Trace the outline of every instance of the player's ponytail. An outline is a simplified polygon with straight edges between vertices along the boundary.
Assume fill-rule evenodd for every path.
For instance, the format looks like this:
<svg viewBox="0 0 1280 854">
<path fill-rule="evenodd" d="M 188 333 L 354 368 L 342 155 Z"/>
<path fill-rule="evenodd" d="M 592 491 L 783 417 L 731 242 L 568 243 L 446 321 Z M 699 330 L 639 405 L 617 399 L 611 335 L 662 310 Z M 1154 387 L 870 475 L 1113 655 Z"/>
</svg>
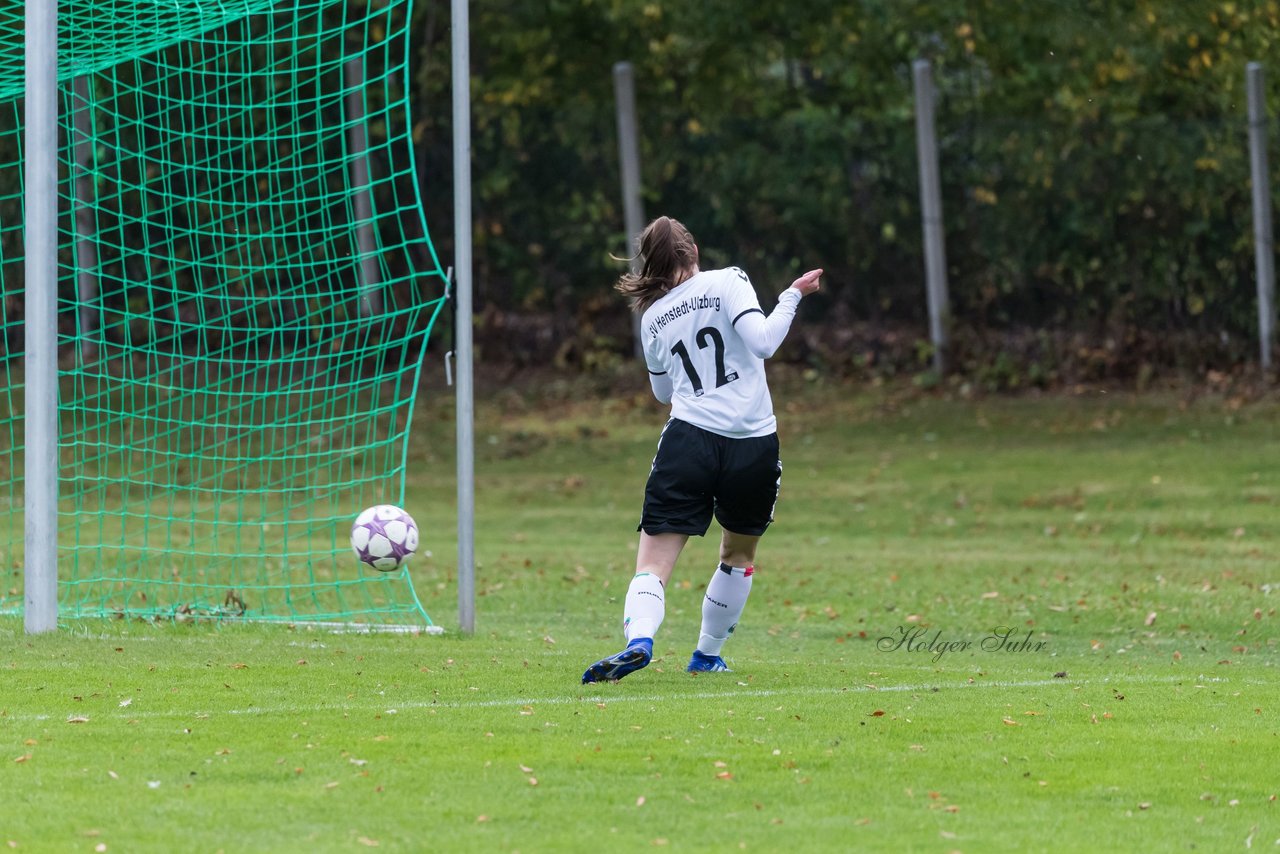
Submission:
<svg viewBox="0 0 1280 854">
<path fill-rule="evenodd" d="M 638 257 L 641 263 L 639 272 L 623 274 L 614 288 L 629 299 L 632 310 L 641 313 L 695 271 L 698 263 L 698 250 L 690 232 L 679 221 L 663 215 L 652 221 L 640 235 Z"/>
</svg>

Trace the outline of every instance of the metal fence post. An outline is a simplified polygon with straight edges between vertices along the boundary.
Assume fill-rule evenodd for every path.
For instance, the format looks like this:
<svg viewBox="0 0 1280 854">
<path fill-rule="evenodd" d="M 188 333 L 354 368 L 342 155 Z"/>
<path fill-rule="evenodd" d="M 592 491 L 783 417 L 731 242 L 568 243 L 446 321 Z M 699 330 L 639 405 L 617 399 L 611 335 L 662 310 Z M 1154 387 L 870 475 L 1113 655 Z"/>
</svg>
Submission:
<svg viewBox="0 0 1280 854">
<path fill-rule="evenodd" d="M 933 346 L 933 363 L 935 371 L 941 376 L 947 369 L 946 354 L 950 321 L 945 252 L 945 232 L 943 227 L 938 158 L 934 121 L 934 92 L 930 62 L 921 58 L 913 63 L 913 75 L 918 156 L 930 335 Z"/>
<path fill-rule="evenodd" d="M 638 259 L 633 256 L 636 250 L 634 242 L 644 227 L 644 218 L 642 202 L 638 134 L 633 66 L 628 62 L 618 62 L 613 67 L 617 117 L 617 125 L 625 225 L 627 236 L 628 257 L 632 259 L 630 269 L 633 274 L 639 271 Z M 633 318 L 634 351 L 637 358 L 644 358 L 639 326 L 640 317 L 637 313 Z"/>
<path fill-rule="evenodd" d="M 1258 305 L 1258 319 L 1261 367 L 1265 370 L 1271 370 L 1275 317 L 1274 297 L 1275 285 L 1274 252 L 1266 128 L 1267 119 L 1263 88 L 1263 71 L 1260 62 L 1248 62 L 1246 72 L 1249 135 Z"/>
</svg>

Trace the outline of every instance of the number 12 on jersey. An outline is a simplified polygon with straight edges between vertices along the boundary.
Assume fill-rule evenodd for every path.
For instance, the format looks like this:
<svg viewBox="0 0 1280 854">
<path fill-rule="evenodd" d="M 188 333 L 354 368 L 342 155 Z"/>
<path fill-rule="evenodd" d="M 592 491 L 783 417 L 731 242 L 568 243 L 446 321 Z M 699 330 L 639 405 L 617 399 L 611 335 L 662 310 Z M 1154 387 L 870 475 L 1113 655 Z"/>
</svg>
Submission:
<svg viewBox="0 0 1280 854">
<path fill-rule="evenodd" d="M 725 363 L 725 344 L 719 331 L 713 327 L 704 327 L 695 334 L 695 341 L 699 350 L 704 350 L 709 346 L 713 346 L 716 378 L 715 387 L 718 388 L 738 379 L 737 371 L 727 371 Z M 701 396 L 705 393 L 702 380 L 694 365 L 688 349 L 683 341 L 677 341 L 671 348 L 672 354 L 678 356 L 693 387 L 695 396 Z"/>
</svg>

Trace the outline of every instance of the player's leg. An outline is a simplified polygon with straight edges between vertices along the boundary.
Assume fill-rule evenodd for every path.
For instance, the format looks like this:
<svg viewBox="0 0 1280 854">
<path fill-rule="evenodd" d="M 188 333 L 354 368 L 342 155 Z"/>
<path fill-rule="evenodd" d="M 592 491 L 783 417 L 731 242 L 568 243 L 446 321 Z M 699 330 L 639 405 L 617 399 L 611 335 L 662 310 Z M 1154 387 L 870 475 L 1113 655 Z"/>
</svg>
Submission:
<svg viewBox="0 0 1280 854">
<path fill-rule="evenodd" d="M 728 670 L 721 655 L 724 644 L 736 629 L 750 594 L 754 575 L 754 560 L 760 536 L 739 534 L 725 530 L 722 537 L 719 566 L 709 581 L 702 605 L 702 620 L 697 648 L 691 658 L 688 668 L 691 672 L 722 671 Z"/>
<path fill-rule="evenodd" d="M 724 671 L 729 670 L 721 655 L 725 643 L 735 630 L 744 611 L 754 580 L 756 551 L 761 537 L 772 520 L 780 483 L 781 471 L 776 436 L 745 440 L 733 440 L 717 499 L 716 515 L 724 529 L 721 542 L 719 565 L 709 581 L 703 603 L 699 641 L 687 668 L 691 672 Z"/>
<path fill-rule="evenodd" d="M 665 585 L 688 538 L 687 534 L 666 532 L 652 535 L 641 530 L 635 572 L 624 601 L 624 633 L 628 643 L 624 650 L 595 663 L 584 673 L 583 682 L 615 681 L 647 665 L 652 659 L 653 639 L 665 616 Z"/>
<path fill-rule="evenodd" d="M 637 555 L 636 571 L 630 583 L 624 602 L 624 632 L 629 651 L 638 646 L 643 648 L 645 665 L 651 657 L 653 640 L 665 617 L 665 587 L 672 574 L 676 562 L 688 538 L 688 534 L 670 532 L 651 534 L 641 531 Z M 634 652 L 627 658 L 637 660 Z"/>
<path fill-rule="evenodd" d="M 665 616 L 665 587 L 689 535 L 703 535 L 709 527 L 713 510 L 714 447 L 709 444 L 705 432 L 679 421 L 671 421 L 664 430 L 646 486 L 635 572 L 629 586 L 624 605 L 624 631 L 627 641 L 626 650 L 592 664 L 583 675 L 583 682 L 614 681 L 647 665 L 651 661 L 653 639 Z"/>
<path fill-rule="evenodd" d="M 665 616 L 665 587 L 671 576 L 676 562 L 690 535 L 671 532 L 652 534 L 641 531 L 636 563 L 636 570 L 629 587 L 624 606 L 624 633 L 629 643 L 636 638 L 654 638 Z"/>
<path fill-rule="evenodd" d="M 722 534 L 720 553 L 720 561 L 731 566 L 750 566 L 754 564 L 756 553 L 761 536 L 736 533 L 725 529 Z"/>
</svg>

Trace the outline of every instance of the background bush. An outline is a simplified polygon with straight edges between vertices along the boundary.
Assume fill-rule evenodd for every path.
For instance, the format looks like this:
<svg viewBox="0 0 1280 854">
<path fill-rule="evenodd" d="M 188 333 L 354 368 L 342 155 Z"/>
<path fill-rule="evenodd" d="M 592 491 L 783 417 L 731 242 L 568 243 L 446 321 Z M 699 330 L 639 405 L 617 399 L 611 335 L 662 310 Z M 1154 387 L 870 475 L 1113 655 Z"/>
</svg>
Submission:
<svg viewBox="0 0 1280 854">
<path fill-rule="evenodd" d="M 911 62 L 926 57 L 934 65 L 949 276 L 957 336 L 968 340 L 1028 327 L 1130 344 L 1165 333 L 1192 338 L 1227 360 L 1256 357 L 1256 309 L 1244 65 L 1271 57 L 1280 39 L 1278 2 L 947 0 L 925 4 L 878 0 L 762 0 L 751 4 L 560 0 L 531 5 L 475 0 L 471 4 L 477 308 L 490 312 L 546 311 L 568 316 L 619 308 L 607 291 L 628 252 L 621 208 L 611 66 L 622 59 L 635 65 L 646 215 L 672 214 L 689 224 L 711 264 L 741 264 L 766 294 L 814 264 L 828 269 L 824 301 L 808 309 L 833 324 L 916 329 L 926 337 Z M 419 11 L 424 38 L 415 90 L 428 218 L 446 256 L 451 255 L 448 12 L 437 3 Z M 1270 67 L 1266 78 L 1271 114 L 1280 110 L 1280 68 Z M 1277 121 L 1269 121 L 1273 167 Z"/>
</svg>

